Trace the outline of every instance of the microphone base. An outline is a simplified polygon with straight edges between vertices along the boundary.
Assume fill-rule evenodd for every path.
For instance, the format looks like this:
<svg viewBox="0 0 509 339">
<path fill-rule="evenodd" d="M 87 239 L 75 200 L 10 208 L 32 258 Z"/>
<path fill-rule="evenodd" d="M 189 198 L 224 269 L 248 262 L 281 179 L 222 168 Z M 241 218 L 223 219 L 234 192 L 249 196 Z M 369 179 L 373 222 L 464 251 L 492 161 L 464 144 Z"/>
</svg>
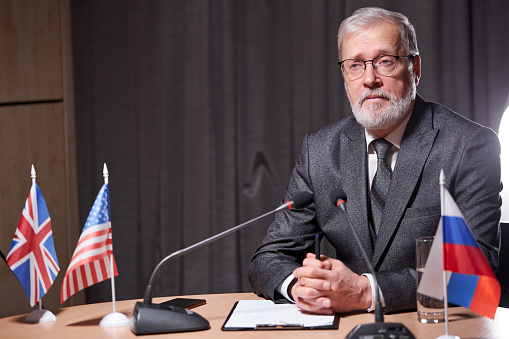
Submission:
<svg viewBox="0 0 509 339">
<path fill-rule="evenodd" d="M 380 339 L 390 338 L 399 339 L 415 339 L 414 335 L 402 324 L 398 323 L 391 323 L 379 322 L 381 323 L 360 324 L 349 333 L 346 338 L 351 339 L 373 338 Z"/>
<path fill-rule="evenodd" d="M 210 329 L 210 325 L 208 321 L 200 315 L 182 307 L 161 305 L 159 304 L 150 304 L 142 302 L 137 302 L 130 320 L 130 327 L 132 332 L 137 335 L 144 334 L 149 334 L 168 333 L 194 331 Z"/>
</svg>

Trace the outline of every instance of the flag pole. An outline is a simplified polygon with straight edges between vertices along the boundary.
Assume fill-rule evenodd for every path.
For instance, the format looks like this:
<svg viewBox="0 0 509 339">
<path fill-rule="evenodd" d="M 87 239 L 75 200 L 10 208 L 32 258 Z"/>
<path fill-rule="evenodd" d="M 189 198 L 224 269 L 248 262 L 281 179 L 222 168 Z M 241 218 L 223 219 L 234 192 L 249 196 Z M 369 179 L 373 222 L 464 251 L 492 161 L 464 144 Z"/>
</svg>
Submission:
<svg viewBox="0 0 509 339">
<path fill-rule="evenodd" d="M 33 187 L 36 183 L 36 174 L 35 169 L 33 163 L 31 166 L 31 175 L 32 185 Z M 39 312 L 42 312 L 42 297 L 38 300 Z"/>
<path fill-rule="evenodd" d="M 116 301 L 115 280 L 113 252 L 113 243 L 112 241 L 111 248 L 110 260 L 111 284 L 112 298 L 113 312 L 107 315 L 101 319 L 100 324 L 102 326 L 121 326 L 126 325 L 130 322 L 126 315 L 116 312 Z M 105 185 L 109 184 L 109 173 L 107 168 L 106 163 L 104 163 L 103 170 L 103 176 Z M 110 214 L 109 219 L 109 226 L 111 229 L 111 216 Z M 109 209 L 109 193 L 108 195 L 108 211 Z"/>
<path fill-rule="evenodd" d="M 113 260 L 113 256 L 114 255 L 110 254 L 110 261 L 111 283 L 112 297 L 113 313 L 117 312 L 116 311 L 116 298 L 115 285 L 115 281 Z M 104 162 L 103 171 L 104 184 L 109 184 L 109 173 L 106 164 Z M 111 215 L 110 217 L 110 228 L 111 226 Z M 113 251 L 113 246 L 111 247 Z M 109 201 L 109 196 L 108 199 Z"/>
<path fill-rule="evenodd" d="M 445 326 L 446 336 L 450 335 L 449 334 L 448 310 L 448 299 L 447 282 L 446 269 L 445 271 L 446 263 L 446 257 L 443 253 L 443 259 L 444 263 L 443 276 L 444 299 L 444 308 L 445 322 Z M 445 176 L 443 170 L 441 170 L 440 175 L 439 184 L 440 182 L 441 207 L 441 218 L 445 214 L 444 207 L 444 194 Z M 443 252 L 443 246 L 441 251 Z"/>
<path fill-rule="evenodd" d="M 447 274 L 445 269 L 446 265 L 446 256 L 443 252 L 443 244 L 442 246 L 443 268 L 442 272 L 443 276 L 444 302 L 445 331 L 445 335 L 441 335 L 436 339 L 460 339 L 458 336 L 449 335 L 448 307 L 448 301 L 447 278 Z M 444 191 L 445 181 L 445 177 L 443 169 L 441 169 L 439 180 L 440 187 L 441 209 L 441 219 L 445 214 L 445 203 L 444 205 L 445 197 Z M 442 232 L 443 232 L 445 228 L 443 224 L 443 218 L 442 220 L 442 227 L 443 225 Z"/>
<path fill-rule="evenodd" d="M 51 311 L 42 309 L 42 296 L 38 301 L 38 309 L 33 311 L 25 318 L 25 322 L 32 323 L 36 323 L 56 321 L 56 317 Z M 31 166 L 31 171 L 32 187 L 34 187 L 36 183 L 36 173 L 33 163 Z"/>
</svg>

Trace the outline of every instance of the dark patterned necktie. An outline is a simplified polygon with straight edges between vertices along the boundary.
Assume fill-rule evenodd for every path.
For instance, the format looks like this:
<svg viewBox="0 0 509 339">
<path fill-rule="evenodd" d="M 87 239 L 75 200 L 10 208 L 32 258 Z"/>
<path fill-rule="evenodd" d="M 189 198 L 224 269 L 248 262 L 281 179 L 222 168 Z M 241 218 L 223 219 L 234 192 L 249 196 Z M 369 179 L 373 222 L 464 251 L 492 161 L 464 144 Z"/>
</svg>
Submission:
<svg viewBox="0 0 509 339">
<path fill-rule="evenodd" d="M 378 234 L 379 229 L 384 210 L 386 200 L 389 189 L 391 178 L 391 169 L 386 158 L 388 152 L 392 146 L 391 142 L 381 138 L 371 141 L 377 155 L 377 170 L 371 186 L 371 201 L 373 220 L 376 233 Z"/>
</svg>

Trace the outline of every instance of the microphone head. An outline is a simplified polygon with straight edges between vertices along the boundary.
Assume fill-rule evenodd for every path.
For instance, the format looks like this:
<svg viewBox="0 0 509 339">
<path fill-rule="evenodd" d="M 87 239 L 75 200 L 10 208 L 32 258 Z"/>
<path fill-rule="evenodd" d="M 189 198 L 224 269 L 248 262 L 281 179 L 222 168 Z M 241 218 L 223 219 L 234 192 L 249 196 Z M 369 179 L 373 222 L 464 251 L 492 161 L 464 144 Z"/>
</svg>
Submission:
<svg viewBox="0 0 509 339">
<path fill-rule="evenodd" d="M 294 209 L 300 209 L 306 207 L 311 204 L 311 203 L 313 199 L 313 193 L 306 191 L 297 191 L 293 196 L 290 202 L 292 206 L 290 206 Z"/>
<path fill-rule="evenodd" d="M 342 188 L 336 188 L 332 190 L 330 194 L 330 200 L 333 205 L 337 207 L 338 205 L 338 201 L 341 200 L 345 201 L 346 203 L 346 195 Z"/>
</svg>

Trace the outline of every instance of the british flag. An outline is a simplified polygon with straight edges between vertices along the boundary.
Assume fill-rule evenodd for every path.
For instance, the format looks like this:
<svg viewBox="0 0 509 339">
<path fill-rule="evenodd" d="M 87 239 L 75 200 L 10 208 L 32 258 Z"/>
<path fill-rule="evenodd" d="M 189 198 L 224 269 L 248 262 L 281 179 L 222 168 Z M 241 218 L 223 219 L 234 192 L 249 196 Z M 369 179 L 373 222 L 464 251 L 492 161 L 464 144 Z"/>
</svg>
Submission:
<svg viewBox="0 0 509 339">
<path fill-rule="evenodd" d="M 105 182 L 96 198 L 88 217 L 64 278 L 61 289 L 61 303 L 77 292 L 92 285 L 112 277 L 111 274 L 111 264 L 113 264 L 113 270 L 116 277 L 118 273 L 115 262 L 113 257 L 111 223 L 109 205 L 109 197 L 108 184 Z M 109 262 L 113 259 L 113 263 Z"/>
<path fill-rule="evenodd" d="M 22 285 L 28 297 L 31 306 L 33 306 L 47 293 L 59 271 L 59 267 L 53 239 L 50 216 L 43 196 L 37 184 L 34 181 L 27 199 L 17 228 L 8 254 L 6 258 L 7 263 Z"/>
</svg>

